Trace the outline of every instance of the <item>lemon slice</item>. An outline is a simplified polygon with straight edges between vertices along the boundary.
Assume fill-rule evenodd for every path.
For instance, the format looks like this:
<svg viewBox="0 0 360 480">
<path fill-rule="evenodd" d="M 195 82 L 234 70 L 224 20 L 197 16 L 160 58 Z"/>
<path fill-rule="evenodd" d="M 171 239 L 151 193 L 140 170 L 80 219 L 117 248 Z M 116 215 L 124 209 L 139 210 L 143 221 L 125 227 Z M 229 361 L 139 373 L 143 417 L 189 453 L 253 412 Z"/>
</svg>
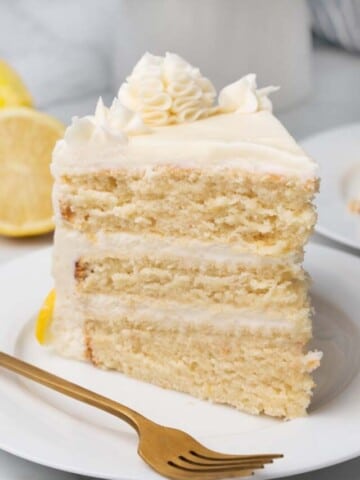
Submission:
<svg viewBox="0 0 360 480">
<path fill-rule="evenodd" d="M 0 61 L 0 108 L 5 107 L 22 106 L 26 106 L 30 107 L 33 103 L 30 94 L 21 79 L 18 75 L 8 64 L 1 60 Z"/>
<path fill-rule="evenodd" d="M 36 324 L 36 328 L 35 332 L 36 338 L 40 344 L 45 345 L 49 340 L 49 328 L 51 324 L 53 316 L 53 312 L 55 303 L 56 294 L 54 289 L 49 292 L 38 314 Z"/>
<path fill-rule="evenodd" d="M 64 126 L 53 117 L 25 107 L 0 109 L 0 234 L 11 236 L 29 236 L 48 232 L 53 230 L 51 195 L 53 181 L 49 168 L 52 151 L 56 142 L 64 134 Z"/>
</svg>

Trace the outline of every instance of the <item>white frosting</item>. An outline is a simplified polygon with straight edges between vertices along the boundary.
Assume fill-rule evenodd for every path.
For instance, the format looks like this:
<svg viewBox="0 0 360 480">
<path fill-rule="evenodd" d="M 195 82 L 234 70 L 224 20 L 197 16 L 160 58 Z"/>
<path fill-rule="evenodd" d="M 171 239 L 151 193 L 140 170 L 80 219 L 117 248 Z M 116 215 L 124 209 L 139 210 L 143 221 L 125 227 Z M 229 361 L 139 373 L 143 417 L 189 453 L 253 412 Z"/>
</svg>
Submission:
<svg viewBox="0 0 360 480">
<path fill-rule="evenodd" d="M 110 108 L 105 107 L 100 96 L 94 114 L 80 118 L 74 116 L 71 124 L 65 131 L 64 139 L 67 144 L 74 147 L 85 145 L 93 146 L 95 144 L 119 144 L 125 145 L 128 141 L 128 135 L 138 135 L 150 132 L 150 129 L 144 125 L 140 115 L 126 108 L 118 99 L 114 99 L 113 103 Z"/>
<path fill-rule="evenodd" d="M 87 145 L 91 148 L 92 146 L 100 144 L 127 144 L 127 136 L 121 131 L 113 131 L 98 123 L 94 116 L 86 116 L 81 118 L 73 117 L 71 125 L 65 130 L 64 140 L 69 146 L 75 148 Z"/>
<path fill-rule="evenodd" d="M 95 118 L 97 116 L 99 108 L 101 109 L 101 118 L 104 117 L 108 127 L 112 131 L 123 131 L 129 136 L 146 134 L 151 132 L 150 128 L 145 125 L 140 115 L 137 113 L 127 108 L 121 103 L 119 99 L 115 98 L 109 110 L 105 108 L 101 102 L 97 107 L 95 114 Z"/>
<path fill-rule="evenodd" d="M 158 165 L 173 165 L 179 168 L 240 169 L 255 173 L 269 173 L 278 175 L 297 176 L 306 181 L 316 175 L 316 165 L 305 154 L 271 113 L 271 102 L 266 95 L 278 89 L 274 86 L 257 90 L 255 74 L 250 74 L 220 91 L 218 107 L 213 107 L 215 90 L 210 81 L 201 75 L 200 71 L 175 54 L 168 53 L 163 57 L 145 54 L 120 89 L 119 94 L 110 108 L 105 107 L 100 98 L 94 115 L 81 118 L 74 118 L 72 124 L 66 131 L 64 140 L 59 141 L 54 151 L 52 170 L 55 175 L 89 172 L 105 169 L 128 168 L 145 168 L 152 174 Z M 151 125 L 151 129 L 144 122 Z"/>
<path fill-rule="evenodd" d="M 120 100 L 127 108 L 140 113 L 145 123 L 158 126 L 194 121 L 208 116 L 214 112 L 213 104 L 216 94 L 215 89 L 211 82 L 200 73 L 199 69 L 195 68 L 176 54 L 166 53 L 165 57 L 156 56 L 146 53 L 136 65 L 132 73 L 120 88 L 118 95 Z"/>
<path fill-rule="evenodd" d="M 261 89 L 257 89 L 256 76 L 255 74 L 250 74 L 229 85 L 220 91 L 219 98 L 219 103 L 220 111 L 226 113 L 236 112 L 243 113 L 252 113 L 263 110 L 267 110 L 272 111 L 272 104 L 268 97 L 270 93 L 277 91 L 279 87 L 270 86 Z"/>
<path fill-rule="evenodd" d="M 150 300 L 135 304 L 136 308 L 120 301 L 118 295 L 93 294 L 82 294 L 81 299 L 88 314 L 103 318 L 106 311 L 106 319 L 118 316 L 127 311 L 129 311 L 141 320 L 145 317 L 151 319 L 154 323 L 158 322 L 162 324 L 162 328 L 172 327 L 172 320 L 180 328 L 179 323 L 199 325 L 205 326 L 212 325 L 218 330 L 222 328 L 225 330 L 232 327 L 245 326 L 249 328 L 259 328 L 263 329 L 267 327 L 272 328 L 276 327 L 280 328 L 291 329 L 295 325 L 282 317 L 276 315 L 272 317 L 249 311 L 242 311 L 238 309 L 229 309 L 222 307 L 207 308 L 190 305 L 168 302 L 159 306 L 159 302 Z"/>
<path fill-rule="evenodd" d="M 254 173 L 271 173 L 289 176 L 297 176 L 305 181 L 315 177 L 317 166 L 300 148 L 276 118 L 268 110 L 245 115 L 241 113 L 218 114 L 199 121 L 161 127 L 152 127 L 151 134 L 143 135 L 129 136 L 127 144 L 101 143 L 88 145 L 70 143 L 65 140 L 59 141 L 54 151 L 52 170 L 54 175 L 82 173 L 106 169 L 129 168 L 144 168 L 151 172 L 159 165 L 173 165 L 179 168 L 202 168 L 219 170 L 226 168 L 242 169 Z"/>
<path fill-rule="evenodd" d="M 139 235 L 121 232 L 113 233 L 108 233 L 100 231 L 93 235 L 90 240 L 87 235 L 75 230 L 70 230 L 59 225 L 56 232 L 57 242 L 61 244 L 62 254 L 75 256 L 103 257 L 104 255 L 115 256 L 120 253 L 129 252 L 140 255 L 147 254 L 151 256 L 155 252 L 168 256 L 182 257 L 187 260 L 192 261 L 196 260 L 210 262 L 227 263 L 230 267 L 239 263 L 247 265 L 275 265 L 287 263 L 292 267 L 295 273 L 299 271 L 302 258 L 299 254 L 292 253 L 278 257 L 272 257 L 246 253 L 238 249 L 236 244 L 232 246 L 217 242 L 206 243 L 195 239 L 190 240 L 168 237 L 161 237 L 151 234 Z"/>
</svg>

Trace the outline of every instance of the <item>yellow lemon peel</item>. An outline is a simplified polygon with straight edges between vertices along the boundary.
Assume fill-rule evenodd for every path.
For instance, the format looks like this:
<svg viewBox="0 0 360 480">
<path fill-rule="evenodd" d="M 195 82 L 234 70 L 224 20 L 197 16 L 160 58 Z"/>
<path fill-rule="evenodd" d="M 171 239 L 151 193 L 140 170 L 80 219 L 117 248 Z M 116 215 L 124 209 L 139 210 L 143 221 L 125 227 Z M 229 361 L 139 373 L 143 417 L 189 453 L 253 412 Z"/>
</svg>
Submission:
<svg viewBox="0 0 360 480">
<path fill-rule="evenodd" d="M 19 106 L 33 107 L 33 101 L 29 92 L 17 72 L 4 61 L 0 59 L 0 108 Z"/>
<path fill-rule="evenodd" d="M 49 339 L 49 328 L 52 322 L 54 308 L 55 304 L 56 294 L 54 289 L 52 289 L 47 296 L 44 301 L 38 314 L 36 324 L 35 334 L 36 338 L 41 345 L 48 343 Z"/>
</svg>

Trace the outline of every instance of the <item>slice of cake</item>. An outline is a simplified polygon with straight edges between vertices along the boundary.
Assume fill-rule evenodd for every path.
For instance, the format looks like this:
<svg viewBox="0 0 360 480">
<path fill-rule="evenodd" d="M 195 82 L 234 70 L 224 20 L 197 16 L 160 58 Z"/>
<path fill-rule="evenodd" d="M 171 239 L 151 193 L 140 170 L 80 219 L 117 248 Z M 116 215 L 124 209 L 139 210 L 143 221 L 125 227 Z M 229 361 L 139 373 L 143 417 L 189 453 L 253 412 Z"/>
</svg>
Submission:
<svg viewBox="0 0 360 480">
<path fill-rule="evenodd" d="M 316 217 L 312 200 L 317 188 L 316 167 L 271 113 L 271 104 L 267 96 L 275 88 L 257 89 L 254 75 L 249 75 L 221 90 L 216 107 L 214 86 L 198 70 L 174 54 L 158 57 L 146 54 L 135 68 L 109 109 L 99 100 L 94 116 L 75 118 L 54 151 L 52 170 L 55 177 L 54 202 L 56 213 L 56 226 L 53 270 L 57 295 L 52 331 L 52 343 L 60 354 L 89 361 L 102 368 L 113 369 L 160 386 L 189 393 L 198 397 L 231 405 L 247 412 L 290 418 L 306 414 L 314 385 L 310 372 L 319 365 L 320 352 L 307 352 L 306 346 L 311 337 L 311 308 L 308 296 L 308 277 L 302 268 L 303 248 L 313 228 Z"/>
</svg>

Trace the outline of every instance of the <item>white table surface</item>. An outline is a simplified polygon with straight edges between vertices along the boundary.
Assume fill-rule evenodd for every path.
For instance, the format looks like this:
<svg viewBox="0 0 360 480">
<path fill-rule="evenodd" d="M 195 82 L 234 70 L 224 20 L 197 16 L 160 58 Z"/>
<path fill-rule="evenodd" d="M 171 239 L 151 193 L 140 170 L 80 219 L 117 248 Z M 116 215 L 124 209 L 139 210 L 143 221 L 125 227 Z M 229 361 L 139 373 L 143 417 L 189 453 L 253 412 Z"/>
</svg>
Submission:
<svg viewBox="0 0 360 480">
<path fill-rule="evenodd" d="M 299 139 L 316 132 L 341 124 L 360 121 L 360 96 L 356 94 L 358 86 L 358 79 L 360 75 L 360 57 L 344 53 L 334 48 L 328 47 L 322 47 L 316 51 L 314 58 L 314 92 L 307 102 L 290 112 L 279 114 L 280 118 L 294 135 Z M 43 480 L 73 480 L 83 478 L 78 475 L 73 475 L 39 466 L 15 457 L 7 453 L 0 451 L 0 480 L 26 480 L 30 479 Z M 43 108 L 67 122 L 72 115 L 87 113 L 93 109 L 98 94 L 102 93 L 107 100 L 111 96 L 103 85 L 102 89 L 79 98 L 75 98 L 66 102 L 51 104 Z M 13 240 L 0 237 L 0 263 L 49 245 L 52 241 L 52 234 L 31 239 Z M 318 471 L 291 477 L 292 480 L 339 480 L 354 480 L 360 477 L 360 458 L 348 462 Z M 358 254 L 318 235 L 314 235 L 312 241 L 343 249 L 353 254 Z"/>
</svg>

